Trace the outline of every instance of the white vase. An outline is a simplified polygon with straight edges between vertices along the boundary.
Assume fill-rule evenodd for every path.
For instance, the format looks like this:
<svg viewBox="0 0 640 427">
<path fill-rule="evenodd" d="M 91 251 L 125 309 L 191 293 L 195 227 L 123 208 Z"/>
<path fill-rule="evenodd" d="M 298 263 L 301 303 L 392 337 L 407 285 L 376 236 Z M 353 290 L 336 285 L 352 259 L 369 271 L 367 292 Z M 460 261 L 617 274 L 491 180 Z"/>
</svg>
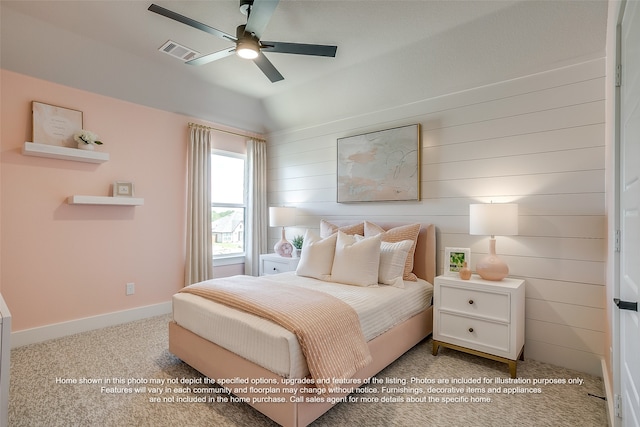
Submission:
<svg viewBox="0 0 640 427">
<path fill-rule="evenodd" d="M 77 144 L 78 148 L 78 149 L 89 150 L 91 151 L 94 150 L 94 144 L 80 143 Z"/>
</svg>

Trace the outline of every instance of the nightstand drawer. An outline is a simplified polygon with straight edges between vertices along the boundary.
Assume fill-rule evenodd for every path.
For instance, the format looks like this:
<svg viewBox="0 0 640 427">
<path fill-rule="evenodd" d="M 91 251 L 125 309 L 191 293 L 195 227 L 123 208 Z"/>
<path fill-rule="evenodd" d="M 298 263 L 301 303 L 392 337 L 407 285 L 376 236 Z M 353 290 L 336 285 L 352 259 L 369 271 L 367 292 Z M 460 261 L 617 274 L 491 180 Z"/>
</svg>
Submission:
<svg viewBox="0 0 640 427">
<path fill-rule="evenodd" d="M 490 292 L 482 290 L 448 286 L 444 283 L 440 285 L 439 306 L 439 310 L 453 311 L 466 314 L 472 316 L 478 316 L 505 322 L 509 322 L 510 318 L 510 297 L 508 293 L 504 293 Z"/>
<path fill-rule="evenodd" d="M 288 263 L 277 262 L 269 260 L 263 260 L 263 269 L 264 267 L 263 273 L 266 275 L 271 274 L 275 274 L 290 271 Z"/>
<path fill-rule="evenodd" d="M 276 254 L 262 254 L 260 257 L 260 275 L 276 274 L 281 273 L 295 271 L 299 262 L 300 258 L 292 258 L 282 257 Z"/>
<path fill-rule="evenodd" d="M 440 327 L 438 339 L 445 340 L 459 345 L 478 349 L 482 348 L 487 352 L 493 349 L 492 353 L 496 351 L 508 353 L 510 348 L 509 336 L 510 332 L 509 325 L 469 317 L 459 316 L 443 312 L 439 312 L 439 323 Z"/>
</svg>

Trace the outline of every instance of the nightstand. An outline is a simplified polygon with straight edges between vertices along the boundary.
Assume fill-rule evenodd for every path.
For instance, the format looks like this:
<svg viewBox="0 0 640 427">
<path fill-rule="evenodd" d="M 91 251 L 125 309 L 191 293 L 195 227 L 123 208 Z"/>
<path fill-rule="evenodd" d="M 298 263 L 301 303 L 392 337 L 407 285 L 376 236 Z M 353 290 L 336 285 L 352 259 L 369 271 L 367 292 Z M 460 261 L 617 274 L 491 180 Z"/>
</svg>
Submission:
<svg viewBox="0 0 640 427">
<path fill-rule="evenodd" d="M 291 258 L 282 257 L 277 254 L 272 253 L 270 254 L 264 254 L 260 255 L 260 276 L 291 271 L 295 271 L 300 259 L 299 257 Z"/>
<path fill-rule="evenodd" d="M 507 278 L 500 281 L 487 281 L 474 274 L 470 280 L 464 280 L 454 276 L 439 276 L 435 278 L 434 289 L 434 305 L 433 356 L 437 355 L 440 346 L 461 351 L 509 364 L 510 378 L 516 378 L 517 360 L 524 360 L 524 338 L 525 284 L 523 280 Z"/>
</svg>

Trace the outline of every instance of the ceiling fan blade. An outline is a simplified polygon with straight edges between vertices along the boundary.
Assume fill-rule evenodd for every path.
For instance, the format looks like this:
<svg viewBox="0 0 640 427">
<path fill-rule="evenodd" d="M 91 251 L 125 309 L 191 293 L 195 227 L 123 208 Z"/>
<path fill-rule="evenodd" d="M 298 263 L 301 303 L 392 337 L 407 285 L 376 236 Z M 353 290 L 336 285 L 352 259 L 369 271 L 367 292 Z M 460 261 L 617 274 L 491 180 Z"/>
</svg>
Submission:
<svg viewBox="0 0 640 427">
<path fill-rule="evenodd" d="M 268 59 L 267 59 L 265 55 L 260 52 L 257 58 L 253 60 L 256 64 L 261 70 L 269 79 L 273 83 L 284 79 L 284 78 Z"/>
<path fill-rule="evenodd" d="M 262 49 L 267 52 L 272 52 L 294 54 L 320 56 L 331 57 L 335 57 L 337 49 L 337 46 L 325 45 L 307 44 L 291 43 L 283 42 L 261 41 Z"/>
<path fill-rule="evenodd" d="M 253 5 L 251 6 L 249 15 L 245 30 L 250 33 L 254 33 L 259 38 L 265 29 L 271 18 L 280 0 L 254 0 Z"/>
<path fill-rule="evenodd" d="M 186 62 L 186 64 L 193 65 L 203 65 L 226 57 L 231 55 L 235 53 L 236 49 L 237 48 L 233 47 L 202 56 L 191 60 Z"/>
<path fill-rule="evenodd" d="M 200 30 L 214 35 L 223 39 L 234 42 L 238 41 L 236 37 L 202 23 L 162 7 L 155 4 L 151 4 L 148 10 Z"/>
</svg>

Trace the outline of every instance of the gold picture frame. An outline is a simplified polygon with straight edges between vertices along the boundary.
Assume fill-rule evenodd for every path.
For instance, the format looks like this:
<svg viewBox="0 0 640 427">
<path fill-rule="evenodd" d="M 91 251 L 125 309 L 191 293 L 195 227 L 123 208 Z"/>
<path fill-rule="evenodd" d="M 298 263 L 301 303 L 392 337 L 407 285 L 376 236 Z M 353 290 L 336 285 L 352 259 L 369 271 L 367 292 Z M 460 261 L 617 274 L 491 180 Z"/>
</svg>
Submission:
<svg viewBox="0 0 640 427">
<path fill-rule="evenodd" d="M 396 201 L 420 201 L 420 124 L 415 124 L 337 139 L 337 203 Z"/>
</svg>

